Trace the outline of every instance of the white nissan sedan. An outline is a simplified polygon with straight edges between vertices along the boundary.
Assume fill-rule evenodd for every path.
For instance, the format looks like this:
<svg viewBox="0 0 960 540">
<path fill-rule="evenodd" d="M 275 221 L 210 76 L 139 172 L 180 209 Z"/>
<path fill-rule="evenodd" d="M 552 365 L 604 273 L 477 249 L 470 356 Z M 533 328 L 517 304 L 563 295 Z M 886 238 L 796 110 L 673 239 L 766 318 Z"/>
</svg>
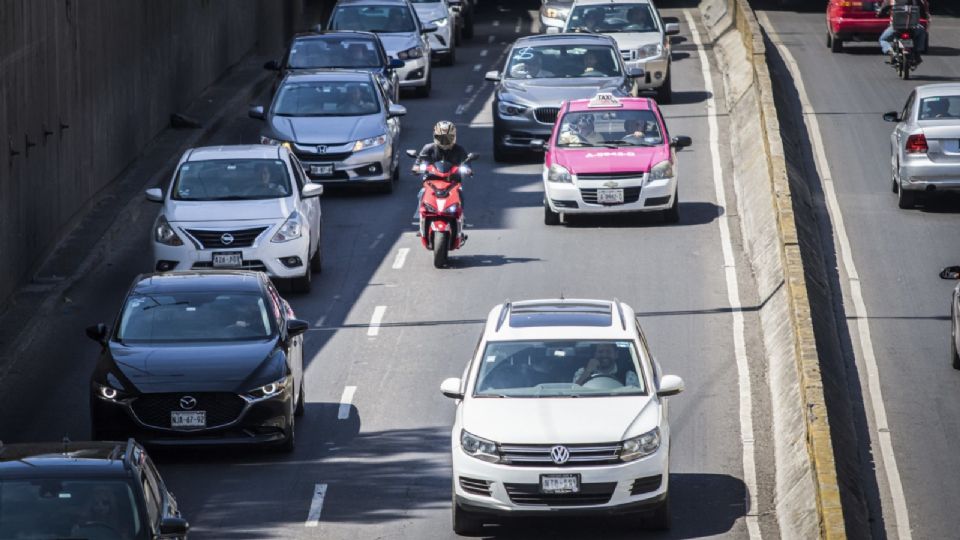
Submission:
<svg viewBox="0 0 960 540">
<path fill-rule="evenodd" d="M 289 280 L 295 292 L 310 292 L 312 273 L 320 271 L 322 257 L 321 234 L 322 217 L 319 199 L 324 186 L 310 182 L 295 155 L 286 146 L 251 145 L 195 148 L 185 152 L 166 191 L 156 187 L 146 191 L 146 199 L 163 204 L 153 229 L 153 250 L 155 270 L 159 272 L 209 268 L 227 268 L 264 271 L 272 278 Z"/>
<path fill-rule="evenodd" d="M 678 376 L 662 375 L 631 308 L 620 302 L 563 299 L 516 302 L 497 306 L 490 312 L 479 346 L 461 378 L 446 379 L 441 386 L 442 393 L 458 402 L 452 434 L 453 494 L 453 530 L 458 534 L 480 534 L 484 524 L 502 517 L 569 514 L 605 516 L 619 514 L 634 516 L 653 529 L 666 529 L 670 524 L 668 480 L 670 432 L 665 398 L 683 391 L 683 382 Z"/>
</svg>

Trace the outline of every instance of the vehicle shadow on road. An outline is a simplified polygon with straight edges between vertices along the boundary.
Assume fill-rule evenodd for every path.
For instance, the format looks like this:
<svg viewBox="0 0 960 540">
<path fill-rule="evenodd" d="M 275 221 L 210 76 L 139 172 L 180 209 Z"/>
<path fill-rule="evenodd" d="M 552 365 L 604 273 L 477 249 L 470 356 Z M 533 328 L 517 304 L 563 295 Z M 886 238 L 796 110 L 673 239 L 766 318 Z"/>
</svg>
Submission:
<svg viewBox="0 0 960 540">
<path fill-rule="evenodd" d="M 483 267 L 497 267 L 512 264 L 518 264 L 542 261 L 538 258 L 518 257 L 507 257 L 500 255 L 481 255 L 452 255 L 448 262 L 448 267 L 453 269 Z"/>
<path fill-rule="evenodd" d="M 918 205 L 923 212 L 937 214 L 951 214 L 960 213 L 960 194 L 951 192 L 943 192 L 927 195 L 921 195 L 918 199 Z"/>
<path fill-rule="evenodd" d="M 570 228 L 641 228 L 654 226 L 667 227 L 702 225 L 711 223 L 723 213 L 723 209 L 712 202 L 695 201 L 685 202 L 680 200 L 680 220 L 677 224 L 666 224 L 659 212 L 614 214 L 608 215 L 593 215 L 565 216 L 565 225 Z"/>
<path fill-rule="evenodd" d="M 693 104 L 707 101 L 709 98 L 713 97 L 713 93 L 706 91 L 672 91 L 672 98 L 670 104 L 674 105 Z"/>
</svg>

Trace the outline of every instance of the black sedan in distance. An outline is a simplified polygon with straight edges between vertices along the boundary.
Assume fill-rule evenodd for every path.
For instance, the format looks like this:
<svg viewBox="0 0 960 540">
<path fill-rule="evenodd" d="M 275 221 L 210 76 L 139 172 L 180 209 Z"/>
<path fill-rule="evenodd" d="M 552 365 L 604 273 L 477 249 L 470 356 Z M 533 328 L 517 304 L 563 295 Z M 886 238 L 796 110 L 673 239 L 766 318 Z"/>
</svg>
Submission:
<svg viewBox="0 0 960 540">
<path fill-rule="evenodd" d="M 303 335 L 309 324 L 297 318 L 265 274 L 249 271 L 189 271 L 137 276 L 112 327 L 100 324 L 87 328 L 87 335 L 102 345 L 102 352 L 91 378 L 91 422 L 95 440 L 134 438 L 149 445 L 262 444 L 293 450 L 295 439 L 294 420 L 304 412 Z"/>
</svg>

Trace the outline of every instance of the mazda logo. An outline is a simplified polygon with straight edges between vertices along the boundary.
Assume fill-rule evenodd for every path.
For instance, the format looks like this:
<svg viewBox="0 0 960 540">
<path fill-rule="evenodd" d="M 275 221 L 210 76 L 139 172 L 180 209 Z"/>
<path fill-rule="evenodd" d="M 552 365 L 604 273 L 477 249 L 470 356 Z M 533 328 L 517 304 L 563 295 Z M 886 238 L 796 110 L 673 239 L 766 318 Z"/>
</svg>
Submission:
<svg viewBox="0 0 960 540">
<path fill-rule="evenodd" d="M 195 408 L 197 404 L 196 398 L 189 396 L 184 396 L 180 398 L 179 403 L 180 407 L 185 410 L 191 410 Z"/>
<path fill-rule="evenodd" d="M 564 446 L 553 446 L 550 451 L 551 457 L 554 463 L 558 465 L 561 465 L 565 463 L 569 460 L 570 454 L 568 448 Z"/>
<path fill-rule="evenodd" d="M 317 146 L 317 152 L 321 154 L 323 154 L 327 152 L 327 148 L 329 148 L 325 145 L 319 145 L 321 146 Z"/>
<path fill-rule="evenodd" d="M 229 233 L 225 233 L 221 236 L 220 240 L 223 245 L 231 245 L 234 241 L 235 239 L 233 235 Z"/>
</svg>

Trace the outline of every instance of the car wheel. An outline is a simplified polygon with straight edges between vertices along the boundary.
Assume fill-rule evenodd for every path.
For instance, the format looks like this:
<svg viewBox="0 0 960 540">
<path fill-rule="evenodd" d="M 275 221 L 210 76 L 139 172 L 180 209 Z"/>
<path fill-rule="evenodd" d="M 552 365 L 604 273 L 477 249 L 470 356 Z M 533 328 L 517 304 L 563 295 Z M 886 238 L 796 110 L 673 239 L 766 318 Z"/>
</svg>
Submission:
<svg viewBox="0 0 960 540">
<path fill-rule="evenodd" d="M 456 59 L 456 48 L 451 46 L 450 51 L 444 60 L 444 66 L 454 66 Z"/>
<path fill-rule="evenodd" d="M 893 194 L 898 192 L 898 184 L 899 186 L 897 171 L 897 165 L 895 160 L 891 160 L 891 186 Z"/>
<path fill-rule="evenodd" d="M 560 215 L 558 212 L 554 212 L 550 207 L 546 199 L 545 198 L 543 202 L 544 210 L 544 221 L 545 225 L 551 226 L 560 224 Z"/>
<path fill-rule="evenodd" d="M 646 528 L 650 530 L 669 530 L 671 526 L 672 518 L 670 506 L 670 496 L 668 492 L 664 500 L 645 521 Z"/>
<path fill-rule="evenodd" d="M 830 44 L 830 49 L 832 53 L 839 53 L 843 51 L 843 40 L 838 37 L 829 34 Z"/>
<path fill-rule="evenodd" d="M 312 273 L 309 268 L 308 268 L 304 276 L 296 278 L 292 278 L 289 282 L 292 292 L 297 293 L 305 294 L 310 292 L 312 287 Z"/>
<path fill-rule="evenodd" d="M 431 91 L 432 81 L 432 72 L 428 74 L 426 84 L 423 86 L 415 88 L 415 95 L 419 98 L 425 98 L 429 97 Z"/>
<path fill-rule="evenodd" d="M 668 104 L 672 103 L 672 83 L 671 70 L 668 68 L 667 76 L 662 85 L 657 89 L 656 100 L 658 104 Z"/>
<path fill-rule="evenodd" d="M 295 410 L 294 415 L 298 417 L 302 417 L 305 412 L 305 387 L 303 379 L 301 374 L 301 379 L 299 391 L 299 396 Z"/>
<path fill-rule="evenodd" d="M 665 223 L 675 224 L 680 221 L 679 202 L 679 191 L 678 189 L 674 196 L 674 201 L 670 208 L 664 211 L 663 216 Z"/>
<path fill-rule="evenodd" d="M 295 416 L 291 413 L 288 423 L 288 434 L 279 447 L 280 452 L 291 452 L 294 450 L 296 441 L 295 432 Z"/>
<path fill-rule="evenodd" d="M 466 536 L 477 536 L 482 533 L 483 525 L 483 521 L 476 516 L 460 508 L 456 501 L 455 489 L 453 490 L 452 511 L 452 527 L 455 534 Z"/>
<path fill-rule="evenodd" d="M 911 209 L 915 207 L 916 203 L 916 193 L 913 191 L 904 189 L 901 185 L 898 189 L 898 204 L 899 208 L 904 209 Z"/>
<path fill-rule="evenodd" d="M 832 41 L 833 43 L 832 35 L 828 30 L 826 34 L 826 44 L 827 48 L 832 48 Z"/>
<path fill-rule="evenodd" d="M 499 163 L 508 162 L 511 156 L 510 152 L 502 143 L 503 136 L 501 132 L 494 127 L 493 154 L 494 161 Z"/>
<path fill-rule="evenodd" d="M 310 260 L 310 271 L 317 273 L 322 273 L 322 240 L 318 240 L 316 249 L 313 255 Z"/>
</svg>

